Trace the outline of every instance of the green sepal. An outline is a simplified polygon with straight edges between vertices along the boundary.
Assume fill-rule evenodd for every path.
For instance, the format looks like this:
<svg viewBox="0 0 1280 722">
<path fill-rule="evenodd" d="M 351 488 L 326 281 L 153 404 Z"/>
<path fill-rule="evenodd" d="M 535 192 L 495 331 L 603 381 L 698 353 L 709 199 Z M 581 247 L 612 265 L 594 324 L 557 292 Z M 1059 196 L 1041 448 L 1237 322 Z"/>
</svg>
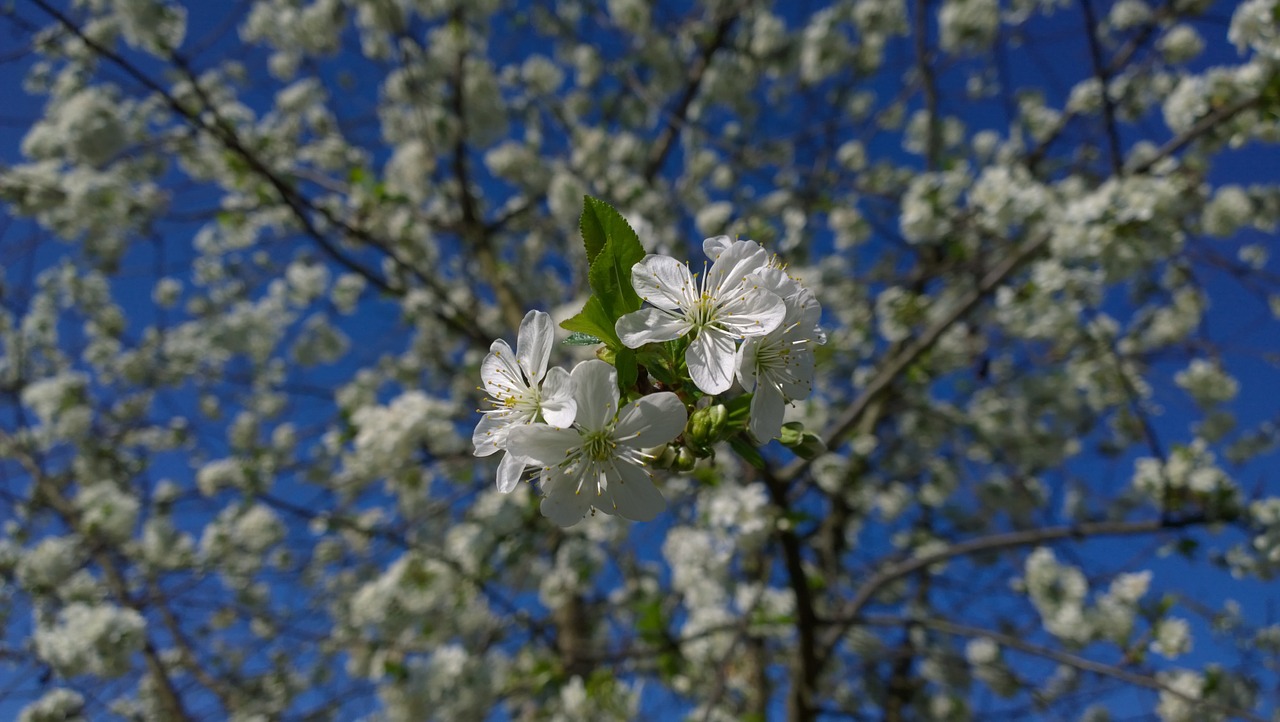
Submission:
<svg viewBox="0 0 1280 722">
<path fill-rule="evenodd" d="M 796 455 L 807 460 L 813 460 L 827 451 L 827 446 L 820 436 L 813 432 L 805 430 L 801 422 L 789 422 L 783 425 L 779 439 L 780 443 L 792 450 Z"/>
<path fill-rule="evenodd" d="M 779 438 L 780 443 L 788 447 L 793 447 L 801 443 L 805 431 L 803 423 L 794 421 L 785 423 L 782 426 Z"/>
</svg>

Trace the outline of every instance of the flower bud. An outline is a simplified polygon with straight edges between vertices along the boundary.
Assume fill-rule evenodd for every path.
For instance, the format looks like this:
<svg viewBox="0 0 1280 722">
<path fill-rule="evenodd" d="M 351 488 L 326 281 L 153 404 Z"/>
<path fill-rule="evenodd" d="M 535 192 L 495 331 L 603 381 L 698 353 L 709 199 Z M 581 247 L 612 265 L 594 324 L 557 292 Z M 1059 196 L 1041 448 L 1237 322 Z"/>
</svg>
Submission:
<svg viewBox="0 0 1280 722">
<path fill-rule="evenodd" d="M 706 408 L 697 410 L 690 416 L 685 435 L 686 441 L 696 449 L 707 449 L 720 440 L 727 427 L 729 414 L 724 404 L 717 404 Z"/>
<path fill-rule="evenodd" d="M 691 450 L 685 447 L 681 447 L 678 453 L 673 467 L 676 471 L 683 472 L 691 471 L 696 465 L 698 458 Z"/>
<path fill-rule="evenodd" d="M 806 459 L 811 460 L 826 452 L 827 448 L 825 443 L 817 434 L 805 430 L 803 425 L 799 422 L 789 422 L 783 425 L 779 438 L 779 442 L 791 449 L 796 455 Z"/>
<path fill-rule="evenodd" d="M 660 447 L 645 450 L 645 453 L 651 457 L 649 464 L 652 468 L 666 469 L 670 469 L 674 468 L 677 461 L 677 447 L 671 443 Z"/>
<path fill-rule="evenodd" d="M 800 443 L 805 431 L 802 423 L 793 421 L 783 424 L 780 433 L 779 440 L 784 446 L 793 447 Z"/>
</svg>

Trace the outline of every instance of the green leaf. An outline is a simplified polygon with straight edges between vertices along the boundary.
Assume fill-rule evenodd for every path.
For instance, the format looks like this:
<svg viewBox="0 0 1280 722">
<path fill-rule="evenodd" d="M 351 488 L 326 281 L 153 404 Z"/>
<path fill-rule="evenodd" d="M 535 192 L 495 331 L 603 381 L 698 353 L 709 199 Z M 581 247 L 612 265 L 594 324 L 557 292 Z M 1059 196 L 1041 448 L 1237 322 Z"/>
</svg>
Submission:
<svg viewBox="0 0 1280 722">
<path fill-rule="evenodd" d="M 583 210 L 581 214 L 579 227 L 584 244 L 588 265 L 590 267 L 604 248 L 606 243 L 606 230 L 600 217 L 595 211 L 595 204 L 608 205 L 589 196 L 584 196 Z"/>
<path fill-rule="evenodd" d="M 738 430 L 744 429 L 749 418 L 750 406 L 753 395 L 750 393 L 745 393 L 723 403 L 728 412 L 728 427 Z"/>
<path fill-rule="evenodd" d="M 575 346 L 586 346 L 604 343 L 604 341 L 596 336 L 587 333 L 579 332 L 573 332 L 567 338 L 562 341 L 562 345 Z"/>
<path fill-rule="evenodd" d="M 606 203 L 586 196 L 580 223 L 589 260 L 588 280 L 595 295 L 599 298 L 614 322 L 623 315 L 638 310 L 643 303 L 631 285 L 631 267 L 646 255 L 638 237 L 622 215 Z"/>
<path fill-rule="evenodd" d="M 659 598 L 654 597 L 639 604 L 635 618 L 636 630 L 643 640 L 653 642 L 662 641 L 666 628 L 664 616 Z"/>
<path fill-rule="evenodd" d="M 612 347 L 621 347 L 621 342 L 614 328 L 614 321 L 601 303 L 599 298 L 593 295 L 587 301 L 581 313 L 559 324 L 566 330 L 589 335 L 601 339 Z"/>
<path fill-rule="evenodd" d="M 636 386 L 638 378 L 638 367 L 636 351 L 629 348 L 622 347 L 617 350 L 614 365 L 617 372 L 617 376 L 620 393 L 625 394 Z"/>
<path fill-rule="evenodd" d="M 766 463 L 763 457 L 757 449 L 742 435 L 737 435 L 730 438 L 729 442 L 733 450 L 748 463 L 757 469 L 764 470 L 766 467 Z"/>
</svg>

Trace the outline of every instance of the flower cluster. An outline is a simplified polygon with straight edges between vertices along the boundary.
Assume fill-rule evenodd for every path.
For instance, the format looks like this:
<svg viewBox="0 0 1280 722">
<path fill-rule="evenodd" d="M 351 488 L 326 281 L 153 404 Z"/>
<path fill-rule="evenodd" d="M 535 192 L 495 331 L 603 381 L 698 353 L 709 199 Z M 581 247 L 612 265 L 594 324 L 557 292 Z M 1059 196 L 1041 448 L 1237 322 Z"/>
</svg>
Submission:
<svg viewBox="0 0 1280 722">
<path fill-rule="evenodd" d="M 668 256 L 648 255 L 632 269 L 632 284 L 638 295 L 652 306 L 623 316 L 615 326 L 623 344 L 630 348 L 687 337 L 691 339 L 684 357 L 690 378 L 701 392 L 714 396 L 729 390 L 735 377 L 746 391 L 752 393 L 750 430 L 759 441 L 775 438 L 780 434 L 785 404 L 810 395 L 814 369 L 812 343 L 825 343 L 825 336 L 818 325 L 821 310 L 816 298 L 757 243 L 720 236 L 704 240 L 704 252 L 714 261 L 700 280 L 683 264 Z M 735 340 L 745 340 L 739 349 Z"/>
<path fill-rule="evenodd" d="M 494 341 L 480 368 L 487 404 L 473 433 L 474 455 L 482 457 L 504 452 L 496 474 L 499 491 L 512 491 L 530 466 L 534 466 L 544 496 L 540 511 L 558 525 L 571 527 L 594 509 L 636 521 L 650 521 L 665 509 L 665 500 L 652 481 L 653 467 L 689 468 L 722 440 L 759 457 L 742 439 L 766 442 L 777 437 L 800 453 L 811 452 L 817 441 L 783 420 L 786 404 L 810 395 L 814 370 L 813 345 L 826 342 L 819 325 L 821 309 L 815 297 L 757 243 L 720 236 L 703 242 L 710 264 L 700 276 L 669 255 L 644 254 L 628 225 L 609 207 L 590 198 L 584 214 L 597 212 L 618 236 L 629 234 L 631 243 L 593 242 L 584 234 L 592 264 L 593 295 L 582 314 L 561 325 L 574 332 L 573 344 L 603 344 L 596 359 L 581 362 L 571 371 L 548 366 L 555 335 L 549 314 L 530 310 L 521 323 L 514 352 L 504 340 Z M 630 288 L 614 283 L 596 270 L 605 264 L 614 279 L 629 268 Z M 736 389 L 740 391 L 719 404 L 716 397 Z"/>
<path fill-rule="evenodd" d="M 572 526 L 593 508 L 637 521 L 651 520 L 665 508 L 665 502 L 653 483 L 646 462 L 652 458 L 641 449 L 667 444 L 681 433 L 688 417 L 684 404 L 674 393 L 664 392 L 647 395 L 620 409 L 616 369 L 601 360 L 582 361 L 570 373 L 561 368 L 547 368 L 553 337 L 549 314 L 531 310 L 522 322 L 514 354 L 503 340 L 494 342 L 480 369 L 491 409 L 484 410 L 472 437 L 477 457 L 504 451 L 496 482 L 500 491 L 513 491 L 528 464 L 541 465 L 540 479 L 544 495 L 541 512 L 560 526 Z"/>
</svg>

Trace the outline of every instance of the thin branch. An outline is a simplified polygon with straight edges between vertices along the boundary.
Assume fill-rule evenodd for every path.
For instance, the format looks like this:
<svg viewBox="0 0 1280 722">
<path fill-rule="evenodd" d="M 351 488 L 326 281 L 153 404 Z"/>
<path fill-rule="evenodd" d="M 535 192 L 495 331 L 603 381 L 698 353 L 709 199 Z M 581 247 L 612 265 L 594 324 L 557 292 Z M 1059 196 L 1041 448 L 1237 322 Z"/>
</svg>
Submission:
<svg viewBox="0 0 1280 722">
<path fill-rule="evenodd" d="M 1171 139 L 1158 149 L 1154 155 L 1130 167 L 1128 172 L 1135 175 L 1147 172 L 1157 164 L 1185 147 L 1222 123 L 1242 112 L 1260 105 L 1262 100 L 1262 96 L 1251 96 L 1217 108 L 1202 118 L 1190 128 Z"/>
<path fill-rule="evenodd" d="M 1028 260 L 1045 247 L 1052 236 L 1046 232 L 1012 252 L 986 274 L 977 285 L 958 299 L 947 313 L 915 339 L 886 361 L 846 411 L 829 428 L 822 436 L 828 448 L 833 448 L 860 420 L 882 393 L 886 392 L 897 378 L 935 344 L 943 334 L 975 308 L 980 302 L 995 290 Z M 778 473 L 778 478 L 785 482 L 796 478 L 808 468 L 813 460 L 797 459 Z"/>
<path fill-rule="evenodd" d="M 689 109 L 698 92 L 706 71 L 716 53 L 724 46 L 737 19 L 737 13 L 730 13 L 717 24 L 715 34 L 711 40 L 702 50 L 689 69 L 684 90 L 662 131 L 653 145 L 652 150 L 643 170 L 643 178 L 647 181 L 652 181 L 664 164 L 686 122 Z"/>
<path fill-rule="evenodd" d="M 1109 73 L 1103 62 L 1101 48 L 1096 35 L 1097 23 L 1091 0 L 1081 0 L 1085 31 L 1094 75 L 1100 86 L 1104 122 L 1106 128 L 1112 171 L 1115 176 L 1123 175 L 1122 158 L 1123 158 L 1115 114 L 1115 104 L 1108 91 Z"/>
<path fill-rule="evenodd" d="M 913 12 L 913 29 L 916 69 L 919 76 L 925 105 L 927 128 L 925 159 L 927 169 L 931 171 L 938 170 L 941 137 L 937 83 L 932 67 L 927 36 L 928 0 L 915 0 Z"/>
<path fill-rule="evenodd" d="M 345 254 L 323 234 L 309 214 L 314 213 L 348 237 L 361 242 L 385 254 L 409 271 L 438 297 L 434 313 L 446 326 L 477 343 L 487 344 L 491 339 L 475 322 L 447 301 L 448 296 L 438 280 L 401 258 L 384 242 L 365 229 L 352 225 L 331 211 L 316 204 L 246 148 L 230 125 L 216 115 L 216 109 L 205 95 L 189 65 L 175 54 L 170 59 L 188 80 L 207 111 L 215 118 L 214 122 L 207 121 L 201 114 L 186 107 L 165 88 L 123 57 L 89 37 L 69 18 L 44 0 L 31 0 L 35 5 L 55 20 L 101 57 L 111 62 L 144 87 L 154 93 L 181 118 L 195 129 L 209 135 L 243 160 L 250 169 L 273 189 L 301 226 L 305 234 L 314 240 L 327 255 L 340 265 L 364 277 L 380 290 L 398 296 L 400 292 L 374 271 Z"/>
<path fill-rule="evenodd" d="M 1000 645 L 1016 651 L 1050 660 L 1056 663 L 1176 697 L 1195 707 L 1254 722 L 1268 722 L 1264 718 L 1248 710 L 1225 704 L 1204 700 L 1163 683 L 1151 676 L 1130 671 L 1117 666 L 1096 661 L 1075 654 L 1028 642 L 1019 637 L 993 630 L 961 624 L 935 618 L 914 616 L 905 620 L 946 634 L 970 638 L 988 638 Z M 861 620 L 865 624 L 878 626 L 901 625 L 905 619 L 898 617 L 868 617 Z"/>
<path fill-rule="evenodd" d="M 18 461 L 31 478 L 33 502 L 36 498 L 55 512 L 69 528 L 86 539 L 92 538 L 82 531 L 81 516 L 73 503 L 62 494 L 59 483 L 48 476 L 34 457 L 23 449 L 21 443 L 0 429 L 0 446 L 6 449 L 9 456 Z M 144 633 L 142 655 L 155 688 L 159 703 L 170 719 L 187 721 L 194 719 L 186 708 L 158 648 L 150 635 Z M 111 556 L 102 547 L 92 550 L 92 557 L 101 569 L 112 595 L 120 605 L 145 614 L 146 606 L 133 598 L 129 593 L 127 580 Z"/>
<path fill-rule="evenodd" d="M 824 647 L 829 653 L 858 618 L 865 606 L 888 584 L 937 563 L 969 555 L 1041 544 L 1068 539 L 1082 540 L 1090 538 L 1143 535 L 1192 527 L 1208 523 L 1209 519 L 1201 514 L 1177 519 L 1159 519 L 1139 521 L 1115 521 L 1091 522 L 1074 525 L 1023 530 L 991 535 L 954 543 L 940 550 L 902 560 L 880 569 L 867 579 L 835 618 L 837 620 L 824 641 Z"/>
<path fill-rule="evenodd" d="M 1166 6 L 1158 9 L 1152 18 L 1113 58 L 1112 62 L 1105 67 L 1103 74 L 1110 77 L 1129 64 L 1133 57 L 1164 24 L 1170 14 L 1170 9 Z M 1068 109 L 1059 118 L 1055 125 L 1044 138 L 1026 157 L 1024 163 L 1027 168 L 1034 171 L 1037 165 L 1044 159 L 1050 146 L 1059 138 L 1070 122 L 1079 115 L 1076 111 Z M 1105 95 L 1108 93 L 1108 89 L 1104 84 L 1100 91 Z"/>
<path fill-rule="evenodd" d="M 804 568 L 800 541 L 792 527 L 778 527 L 777 536 L 782 548 L 789 586 L 795 598 L 796 610 L 795 625 L 798 641 L 788 703 L 788 719 L 797 722 L 815 719 L 816 688 L 821 666 L 817 643 L 818 619 L 809 580 Z M 761 473 L 773 504 L 779 508 L 785 517 L 791 509 L 787 493 L 787 484 L 765 468 Z"/>
</svg>

